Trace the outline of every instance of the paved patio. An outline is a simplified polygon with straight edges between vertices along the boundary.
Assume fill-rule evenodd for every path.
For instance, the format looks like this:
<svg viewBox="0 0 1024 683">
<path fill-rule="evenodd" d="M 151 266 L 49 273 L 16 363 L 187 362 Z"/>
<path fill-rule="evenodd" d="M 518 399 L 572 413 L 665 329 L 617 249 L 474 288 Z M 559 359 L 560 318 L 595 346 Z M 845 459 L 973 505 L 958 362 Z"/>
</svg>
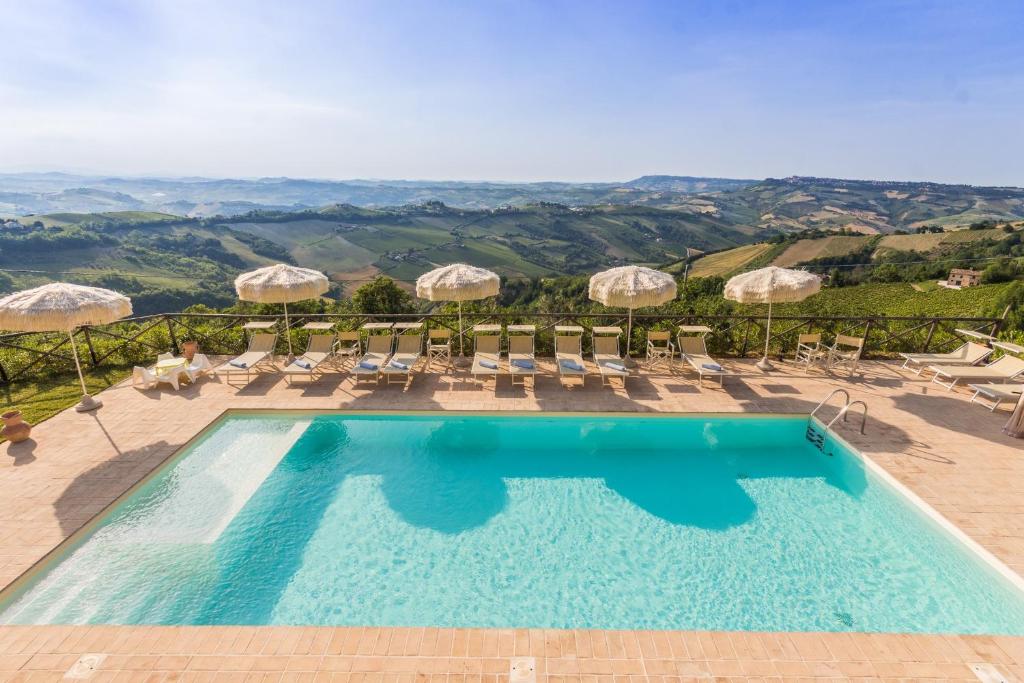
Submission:
<svg viewBox="0 0 1024 683">
<path fill-rule="evenodd" d="M 626 390 L 605 387 L 593 376 L 585 388 L 563 389 L 551 375 L 539 379 L 535 389 L 512 388 L 507 377 L 483 388 L 463 375 L 418 375 L 410 386 L 354 387 L 348 375 L 328 375 L 315 384 L 290 384 L 270 373 L 239 390 L 211 377 L 175 393 L 168 388 L 140 392 L 124 383 L 103 393 L 104 407 L 93 415 L 66 411 L 36 427 L 30 442 L 0 446 L 0 586 L 9 584 L 227 409 L 622 411 L 806 413 L 834 388 L 843 387 L 870 406 L 867 435 L 857 434 L 855 418 L 837 431 L 1013 570 L 1024 572 L 1024 443 L 1000 434 L 1009 411 L 990 412 L 968 402 L 969 394 L 946 390 L 900 371 L 897 364 L 867 362 L 860 376 L 849 379 L 785 367 L 767 376 L 745 361 L 730 363 L 742 376 L 700 388 L 691 374 L 639 374 Z M 1004 675 L 1024 679 L 1024 638 L 842 634 L 789 634 L 336 628 L 48 627 L 0 627 L 0 680 L 52 680 L 60 677 L 85 653 L 108 654 L 90 680 L 176 680 L 175 671 L 197 680 L 311 680 L 316 672 L 335 672 L 339 680 L 365 682 L 496 683 L 508 681 L 514 658 L 535 657 L 535 679 L 549 682 L 630 683 L 708 678 L 912 678 L 978 680 L 967 664 L 992 663 Z"/>
</svg>

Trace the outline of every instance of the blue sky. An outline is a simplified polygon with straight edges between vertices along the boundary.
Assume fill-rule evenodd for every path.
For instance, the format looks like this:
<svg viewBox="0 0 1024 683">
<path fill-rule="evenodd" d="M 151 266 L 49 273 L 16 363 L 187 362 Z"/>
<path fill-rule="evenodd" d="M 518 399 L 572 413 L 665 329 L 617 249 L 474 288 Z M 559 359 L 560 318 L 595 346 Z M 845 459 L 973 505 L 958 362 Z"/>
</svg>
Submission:
<svg viewBox="0 0 1024 683">
<path fill-rule="evenodd" d="M 1024 1 L 696 2 L 291 2 L 0 0 L 0 170 L 77 170 L 124 174 L 534 180 L 620 180 L 653 173 L 756 178 L 789 174 L 1024 185 Z"/>
</svg>

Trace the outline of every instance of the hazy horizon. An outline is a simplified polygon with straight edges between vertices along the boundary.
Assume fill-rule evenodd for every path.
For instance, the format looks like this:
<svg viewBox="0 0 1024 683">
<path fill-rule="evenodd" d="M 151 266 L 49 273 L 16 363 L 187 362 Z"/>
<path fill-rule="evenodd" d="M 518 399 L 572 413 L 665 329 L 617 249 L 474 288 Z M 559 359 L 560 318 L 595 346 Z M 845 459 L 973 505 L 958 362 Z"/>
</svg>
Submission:
<svg viewBox="0 0 1024 683">
<path fill-rule="evenodd" d="M 553 183 L 576 184 L 610 184 L 625 183 L 647 176 L 663 176 L 667 177 L 762 181 L 771 179 L 780 180 L 792 177 L 827 179 L 850 182 L 909 183 L 926 183 L 960 185 L 976 187 L 1003 187 L 1019 189 L 1024 186 L 1012 184 L 994 185 L 965 182 L 947 182 L 926 178 L 873 178 L 830 176 L 807 174 L 790 174 L 758 178 L 747 176 L 713 176 L 691 173 L 669 173 L 647 174 L 626 178 L 569 180 L 557 178 L 545 178 L 529 180 L 490 178 L 411 178 L 327 177 L 283 175 L 228 175 L 218 176 L 189 173 L 179 174 L 127 173 L 54 169 L 32 170 L 6 170 L 0 166 L 0 176 L 29 175 L 60 175 L 96 179 L 154 180 L 177 181 L 195 180 L 200 181 L 224 181 L 233 180 L 251 182 L 280 179 L 286 180 L 336 183 L 428 183 L 503 184 L 512 185 Z"/>
<path fill-rule="evenodd" d="M 158 177 L 460 180 L 466 182 L 616 182 L 651 174 L 753 179 L 805 176 L 1009 186 L 1024 184 L 1024 4 L 1010 1 L 858 0 L 848 3 L 771 0 L 740 4 L 709 2 L 650 2 L 596 5 L 582 1 L 467 4 L 453 1 L 384 4 L 319 0 L 289 5 L 225 1 L 154 2 L 46 0 L 0 5 L 0 23 L 6 27 L 0 70 L 0 171 Z"/>
</svg>

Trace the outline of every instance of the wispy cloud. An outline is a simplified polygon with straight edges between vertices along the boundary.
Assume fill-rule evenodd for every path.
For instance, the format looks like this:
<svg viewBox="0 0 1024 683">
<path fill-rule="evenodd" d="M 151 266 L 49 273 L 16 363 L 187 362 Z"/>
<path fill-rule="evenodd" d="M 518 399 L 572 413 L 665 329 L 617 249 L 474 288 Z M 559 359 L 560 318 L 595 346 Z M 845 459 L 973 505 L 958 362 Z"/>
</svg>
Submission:
<svg viewBox="0 0 1024 683">
<path fill-rule="evenodd" d="M 1024 41 L 1019 33 L 1024 7 L 996 0 L 824 3 L 796 1 L 596 4 L 587 2 L 297 2 L 41 0 L 0 4 L 5 46 L 0 55 L 0 170 L 70 168 L 123 173 L 518 179 L 621 179 L 649 172 L 752 176 L 798 173 L 869 177 L 924 176 L 940 180 L 1024 184 Z"/>
</svg>

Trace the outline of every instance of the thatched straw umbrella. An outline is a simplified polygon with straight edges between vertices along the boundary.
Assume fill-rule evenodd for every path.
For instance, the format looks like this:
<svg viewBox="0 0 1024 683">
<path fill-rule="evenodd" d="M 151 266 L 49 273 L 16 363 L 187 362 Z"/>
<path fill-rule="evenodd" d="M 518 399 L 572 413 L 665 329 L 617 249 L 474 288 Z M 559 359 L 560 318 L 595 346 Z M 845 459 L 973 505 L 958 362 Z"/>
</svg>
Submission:
<svg viewBox="0 0 1024 683">
<path fill-rule="evenodd" d="M 74 330 L 80 326 L 106 324 L 132 314 L 131 300 L 116 292 L 107 289 L 64 283 L 52 283 L 9 295 L 0 300 L 0 329 L 24 332 L 68 332 L 76 368 L 82 389 L 82 399 L 75 407 L 78 412 L 93 410 L 102 406 L 102 401 L 89 396 L 84 379 L 74 338 Z"/>
<path fill-rule="evenodd" d="M 500 279 L 498 275 L 488 270 L 463 264 L 454 264 L 437 268 L 422 275 L 416 280 L 416 293 L 417 297 L 433 301 L 458 301 L 459 321 L 459 342 L 460 364 L 465 364 L 463 337 L 462 301 L 477 300 L 497 295 L 500 287 Z"/>
<path fill-rule="evenodd" d="M 774 369 L 768 358 L 770 335 L 772 304 L 800 301 L 818 292 L 821 286 L 821 280 L 819 276 L 809 272 L 771 266 L 734 276 L 725 284 L 724 297 L 741 303 L 768 303 L 768 313 L 764 354 L 756 366 L 765 371 Z"/>
<path fill-rule="evenodd" d="M 628 309 L 628 320 L 626 344 L 626 356 L 629 358 L 633 309 L 661 305 L 676 298 L 677 286 L 672 275 L 660 271 L 638 266 L 624 266 L 610 269 L 594 275 L 589 282 L 589 298 L 609 307 L 622 307 Z"/>
<path fill-rule="evenodd" d="M 319 271 L 282 264 L 277 264 L 239 275 L 235 281 L 235 288 L 240 300 L 261 303 L 280 303 L 284 305 L 285 329 L 289 353 L 289 359 L 293 358 L 287 303 L 317 298 L 329 290 L 329 279 Z"/>
</svg>

